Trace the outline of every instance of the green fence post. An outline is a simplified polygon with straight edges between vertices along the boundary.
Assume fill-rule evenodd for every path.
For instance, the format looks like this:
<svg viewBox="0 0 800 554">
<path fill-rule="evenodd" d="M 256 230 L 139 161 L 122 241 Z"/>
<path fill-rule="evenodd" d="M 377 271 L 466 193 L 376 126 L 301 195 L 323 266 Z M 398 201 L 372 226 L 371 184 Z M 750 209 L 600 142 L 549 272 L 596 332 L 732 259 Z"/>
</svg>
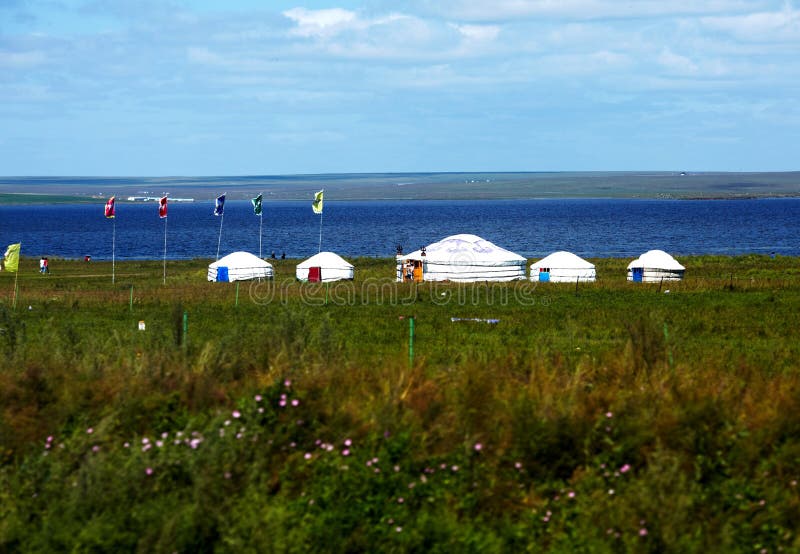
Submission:
<svg viewBox="0 0 800 554">
<path fill-rule="evenodd" d="M 414 316 L 410 316 L 409 319 L 409 366 L 413 366 L 414 350 L 414 337 L 415 325 Z"/>
<path fill-rule="evenodd" d="M 134 286 L 135 285 L 131 284 L 130 289 L 129 309 L 132 313 L 133 309 L 133 294 Z"/>
<path fill-rule="evenodd" d="M 235 306 L 238 307 L 239 301 L 239 283 L 237 280 L 236 285 L 236 291 L 235 302 Z"/>
<path fill-rule="evenodd" d="M 184 310 L 183 317 L 183 324 L 182 343 L 183 347 L 186 347 L 187 342 L 188 330 L 188 312 Z"/>
</svg>

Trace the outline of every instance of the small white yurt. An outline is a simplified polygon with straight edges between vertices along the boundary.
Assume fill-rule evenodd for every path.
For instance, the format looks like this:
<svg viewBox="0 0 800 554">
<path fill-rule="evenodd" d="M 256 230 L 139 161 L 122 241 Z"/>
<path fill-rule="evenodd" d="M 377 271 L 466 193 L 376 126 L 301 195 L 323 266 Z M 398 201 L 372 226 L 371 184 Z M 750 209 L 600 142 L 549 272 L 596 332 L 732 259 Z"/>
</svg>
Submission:
<svg viewBox="0 0 800 554">
<path fill-rule="evenodd" d="M 531 265 L 530 270 L 530 280 L 541 282 L 594 282 L 596 278 L 595 265 L 572 253 L 564 251 L 559 251 L 551 254 Z"/>
<path fill-rule="evenodd" d="M 685 267 L 676 261 L 672 256 L 661 250 L 650 250 L 631 262 L 628 266 L 627 271 L 627 280 L 635 282 L 653 282 L 681 280 L 684 277 Z"/>
<path fill-rule="evenodd" d="M 272 265 L 252 254 L 247 252 L 240 251 L 229 254 L 212 263 L 208 267 L 208 281 L 229 282 L 244 280 L 261 279 L 271 279 L 273 276 L 273 269 Z"/>
<path fill-rule="evenodd" d="M 354 277 L 354 266 L 336 254 L 331 252 L 321 252 L 296 265 L 296 278 L 301 281 L 318 282 L 329 282 L 341 280 L 352 280 Z"/>
<path fill-rule="evenodd" d="M 488 281 L 507 281 L 524 279 L 527 261 L 524 257 L 497 246 L 473 234 L 460 234 L 451 236 L 407 255 L 397 255 L 397 282 L 450 281 L 465 282 Z"/>
</svg>

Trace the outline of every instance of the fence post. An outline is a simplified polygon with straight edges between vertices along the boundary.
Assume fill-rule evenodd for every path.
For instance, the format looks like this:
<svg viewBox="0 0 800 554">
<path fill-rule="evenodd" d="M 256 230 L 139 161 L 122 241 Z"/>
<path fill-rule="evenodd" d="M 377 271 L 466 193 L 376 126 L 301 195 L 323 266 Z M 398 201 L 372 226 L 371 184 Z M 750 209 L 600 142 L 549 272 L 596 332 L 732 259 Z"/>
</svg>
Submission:
<svg viewBox="0 0 800 554">
<path fill-rule="evenodd" d="M 187 344 L 188 328 L 188 311 L 184 311 L 183 316 L 183 323 L 182 330 L 183 328 L 182 339 L 182 346 L 185 348 Z"/>
<path fill-rule="evenodd" d="M 414 316 L 410 316 L 409 319 L 409 366 L 413 367 L 414 351 L 414 340 L 415 324 L 415 320 Z"/>
</svg>

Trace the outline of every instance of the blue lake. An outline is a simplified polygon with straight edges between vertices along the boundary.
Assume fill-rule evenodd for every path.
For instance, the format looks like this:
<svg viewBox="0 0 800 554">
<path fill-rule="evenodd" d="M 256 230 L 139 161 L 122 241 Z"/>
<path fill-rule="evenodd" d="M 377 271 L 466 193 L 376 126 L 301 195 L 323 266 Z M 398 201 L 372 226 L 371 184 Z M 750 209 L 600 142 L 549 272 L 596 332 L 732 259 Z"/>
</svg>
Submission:
<svg viewBox="0 0 800 554">
<path fill-rule="evenodd" d="M 779 199 L 715 200 L 561 199 L 432 201 L 326 201 L 322 222 L 322 249 L 336 252 L 343 256 L 393 256 L 398 243 L 408 252 L 456 233 L 472 233 L 529 258 L 541 257 L 557 250 L 568 250 L 585 257 L 632 257 L 655 247 L 673 254 L 761 254 L 800 255 L 800 198 L 783 198 Z M 23 255 L 78 258 L 88 254 L 98 260 L 111 258 L 113 234 L 115 230 L 116 259 L 162 259 L 165 221 L 158 218 L 157 203 L 118 203 L 116 221 L 103 218 L 103 201 L 97 204 L 0 206 L 0 246 L 22 241 Z M 276 201 L 264 203 L 262 250 L 264 257 L 285 252 L 288 257 L 301 258 L 318 252 L 320 217 L 312 213 L 310 202 Z M 170 204 L 167 224 L 167 250 L 169 259 L 212 258 L 216 257 L 221 218 L 213 216 L 213 201 Z M 225 206 L 219 255 L 241 250 L 259 253 L 259 220 L 248 201 L 229 201 Z"/>
</svg>

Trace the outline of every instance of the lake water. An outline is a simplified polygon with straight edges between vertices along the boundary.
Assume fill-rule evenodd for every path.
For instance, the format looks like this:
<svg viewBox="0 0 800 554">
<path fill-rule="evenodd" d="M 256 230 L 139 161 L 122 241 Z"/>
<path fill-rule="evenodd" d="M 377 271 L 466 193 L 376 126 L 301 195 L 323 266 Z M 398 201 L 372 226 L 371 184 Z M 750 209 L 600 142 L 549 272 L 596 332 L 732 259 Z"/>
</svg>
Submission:
<svg viewBox="0 0 800 554">
<path fill-rule="evenodd" d="M 453 234 L 472 233 L 529 258 L 538 258 L 557 250 L 568 250 L 585 257 L 632 257 L 650 249 L 659 248 L 673 254 L 761 254 L 800 255 L 800 198 L 777 199 L 717 200 L 564 199 L 431 201 L 326 201 L 322 222 L 322 249 L 336 252 L 343 256 L 393 256 L 399 243 L 409 252 Z M 95 260 L 111 259 L 113 226 L 116 227 L 116 259 L 162 259 L 164 244 L 164 220 L 159 219 L 156 203 L 118 203 L 116 223 L 103 217 L 103 201 L 96 204 L 0 206 L 0 246 L 21 241 L 23 255 L 75 258 L 91 255 Z M 308 257 L 318 250 L 321 217 L 312 213 L 310 202 L 276 201 L 264 203 L 262 251 L 266 258 L 272 251 L 294 258 Z M 213 201 L 170 204 L 167 225 L 167 250 L 169 259 L 216 258 L 221 218 L 212 215 Z M 220 256 L 240 249 L 259 254 L 259 220 L 248 201 L 226 202 L 220 245 Z"/>
</svg>

